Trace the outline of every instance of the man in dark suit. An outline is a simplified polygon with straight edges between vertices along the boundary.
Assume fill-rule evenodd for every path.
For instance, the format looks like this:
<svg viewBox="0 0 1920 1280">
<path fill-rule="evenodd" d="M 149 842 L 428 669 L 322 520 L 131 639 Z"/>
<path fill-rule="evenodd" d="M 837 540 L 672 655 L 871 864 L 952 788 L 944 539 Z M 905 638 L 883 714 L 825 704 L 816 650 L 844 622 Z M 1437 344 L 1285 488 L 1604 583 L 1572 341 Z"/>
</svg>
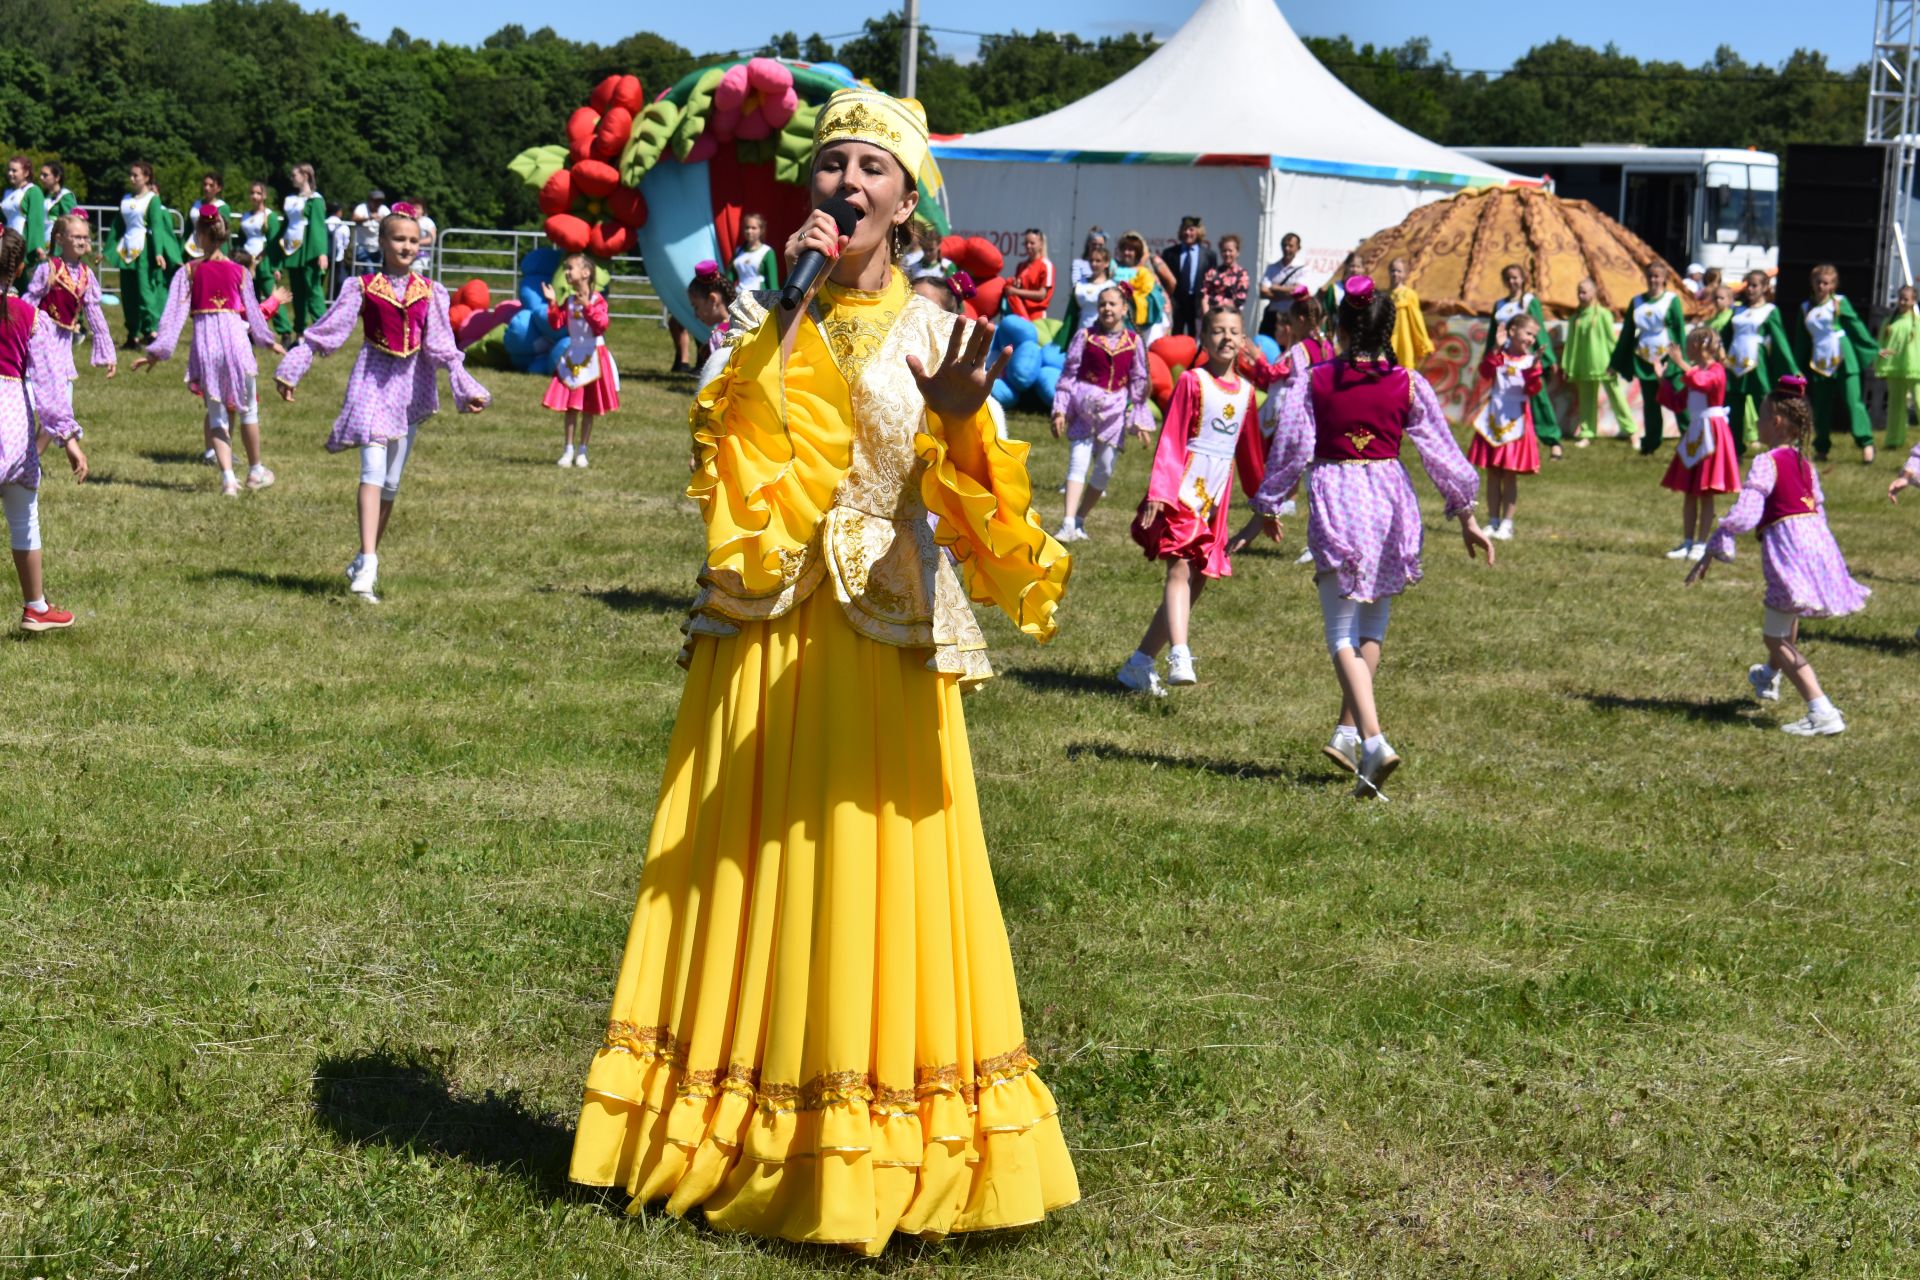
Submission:
<svg viewBox="0 0 1920 1280">
<path fill-rule="evenodd" d="M 1172 334 L 1199 337 L 1202 282 L 1207 272 L 1218 265 L 1217 256 L 1205 240 L 1204 224 L 1198 216 L 1187 216 L 1182 219 L 1178 240 L 1162 251 L 1162 258 L 1171 272 L 1173 280 L 1169 290 L 1172 308 Z"/>
</svg>

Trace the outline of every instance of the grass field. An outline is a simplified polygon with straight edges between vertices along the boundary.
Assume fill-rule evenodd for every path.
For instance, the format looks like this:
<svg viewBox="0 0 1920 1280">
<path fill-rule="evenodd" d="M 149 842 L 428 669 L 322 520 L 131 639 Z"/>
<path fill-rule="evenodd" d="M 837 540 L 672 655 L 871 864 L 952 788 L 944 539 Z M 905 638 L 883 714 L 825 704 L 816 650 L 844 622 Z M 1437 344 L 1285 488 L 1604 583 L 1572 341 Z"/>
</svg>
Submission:
<svg viewBox="0 0 1920 1280">
<path fill-rule="evenodd" d="M 1056 643 L 1037 649 L 983 612 L 1001 677 L 968 701 L 985 817 L 1034 1044 L 1075 1149 L 1086 1200 L 1029 1234 L 897 1246 L 878 1264 L 619 1211 L 563 1180 L 578 1087 L 601 1033 L 680 683 L 677 628 L 703 544 L 685 483 L 684 398 L 655 329 L 619 337 L 628 407 L 597 435 L 590 472 L 557 471 L 558 433 L 534 378 L 488 373 L 495 409 L 426 428 L 382 558 L 384 605 L 345 596 L 355 463 L 320 451 L 349 361 L 323 362 L 294 406 L 266 410 L 274 490 L 221 500 L 177 366 L 78 388 L 96 477 L 81 490 L 50 474 L 42 503 L 50 594 L 80 617 L 72 632 L 6 643 L 8 790 L 0 846 L 0 1275 L 107 1277 L 1124 1276 L 1911 1276 L 1920 1273 L 1920 885 L 1915 878 L 1920 512 L 1884 503 L 1890 467 L 1837 463 L 1825 481 L 1840 542 L 1875 596 L 1864 615 L 1807 628 L 1811 656 L 1852 727 L 1842 738 L 1801 742 L 1775 728 L 1801 708 L 1752 704 L 1742 674 L 1761 654 L 1754 554 L 1690 592 L 1666 559 L 1680 515 L 1650 462 L 1613 443 L 1574 453 L 1522 489 L 1518 537 L 1488 571 L 1436 527 L 1426 581 L 1397 608 L 1381 689 L 1386 724 L 1405 759 L 1390 805 L 1358 805 L 1318 753 L 1337 710 L 1309 577 L 1287 550 L 1254 552 L 1200 605 L 1193 639 L 1203 683 L 1159 703 L 1122 697 L 1110 681 L 1156 602 L 1160 577 L 1124 536 L 1146 457 L 1132 449 L 1077 561 Z M 1065 451 L 1045 441 L 1033 458 L 1050 528 Z"/>
</svg>

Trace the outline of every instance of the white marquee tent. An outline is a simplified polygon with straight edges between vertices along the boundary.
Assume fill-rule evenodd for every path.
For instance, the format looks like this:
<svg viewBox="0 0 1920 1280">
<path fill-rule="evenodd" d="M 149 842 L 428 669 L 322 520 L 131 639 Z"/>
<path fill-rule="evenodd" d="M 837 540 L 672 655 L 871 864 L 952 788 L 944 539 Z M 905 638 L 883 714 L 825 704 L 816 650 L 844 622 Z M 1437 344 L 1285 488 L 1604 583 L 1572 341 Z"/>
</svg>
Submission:
<svg viewBox="0 0 1920 1280">
<path fill-rule="evenodd" d="M 1233 231 L 1244 237 L 1243 261 L 1257 278 L 1262 265 L 1276 259 L 1285 232 L 1300 233 L 1311 280 L 1323 280 L 1363 238 L 1398 222 L 1414 208 L 1469 187 L 1529 180 L 1438 145 L 1394 123 L 1349 90 L 1308 52 L 1272 0 L 1204 0 L 1177 33 L 1131 72 L 1085 98 L 1036 119 L 934 143 L 957 233 L 985 236 L 1015 261 L 1027 226 L 1046 231 L 1053 259 L 1060 267 L 1077 254 L 1088 227 L 1103 226 L 1111 240 L 1127 229 L 1139 230 L 1157 249 L 1175 235 L 1182 215 L 1201 215 L 1212 239 Z"/>
</svg>

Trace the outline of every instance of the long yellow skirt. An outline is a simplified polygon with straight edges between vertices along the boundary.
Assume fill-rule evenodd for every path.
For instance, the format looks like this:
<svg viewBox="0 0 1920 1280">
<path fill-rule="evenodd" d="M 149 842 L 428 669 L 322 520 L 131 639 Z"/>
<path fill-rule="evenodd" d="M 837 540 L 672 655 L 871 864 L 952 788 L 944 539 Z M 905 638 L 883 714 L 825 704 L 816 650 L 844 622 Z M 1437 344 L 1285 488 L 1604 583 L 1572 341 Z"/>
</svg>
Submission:
<svg viewBox="0 0 1920 1280">
<path fill-rule="evenodd" d="M 1011 957 L 988 862 L 956 679 L 926 670 L 927 650 L 889 647 L 856 634 L 824 586 L 788 615 L 726 637 L 696 636 L 606 1038 L 589 1071 L 569 1176 L 580 1183 L 624 1188 L 635 1210 L 661 1198 L 676 1215 L 700 1206 L 712 1228 L 879 1251 L 895 1231 L 926 1237 L 1033 1223 L 1079 1196 L 1053 1100 L 1025 1046 Z"/>
</svg>

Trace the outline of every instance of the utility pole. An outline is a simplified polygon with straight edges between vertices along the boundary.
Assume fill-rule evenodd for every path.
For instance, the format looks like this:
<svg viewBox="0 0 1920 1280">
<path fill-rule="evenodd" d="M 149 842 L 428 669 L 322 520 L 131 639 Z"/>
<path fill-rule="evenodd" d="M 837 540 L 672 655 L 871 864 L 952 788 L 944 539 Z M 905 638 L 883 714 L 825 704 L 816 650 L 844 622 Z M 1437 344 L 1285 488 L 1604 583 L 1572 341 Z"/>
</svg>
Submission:
<svg viewBox="0 0 1920 1280">
<path fill-rule="evenodd" d="M 919 0 L 904 0 L 903 19 L 903 39 L 900 62 L 899 97 L 917 98 L 917 65 L 919 22 Z"/>
</svg>

